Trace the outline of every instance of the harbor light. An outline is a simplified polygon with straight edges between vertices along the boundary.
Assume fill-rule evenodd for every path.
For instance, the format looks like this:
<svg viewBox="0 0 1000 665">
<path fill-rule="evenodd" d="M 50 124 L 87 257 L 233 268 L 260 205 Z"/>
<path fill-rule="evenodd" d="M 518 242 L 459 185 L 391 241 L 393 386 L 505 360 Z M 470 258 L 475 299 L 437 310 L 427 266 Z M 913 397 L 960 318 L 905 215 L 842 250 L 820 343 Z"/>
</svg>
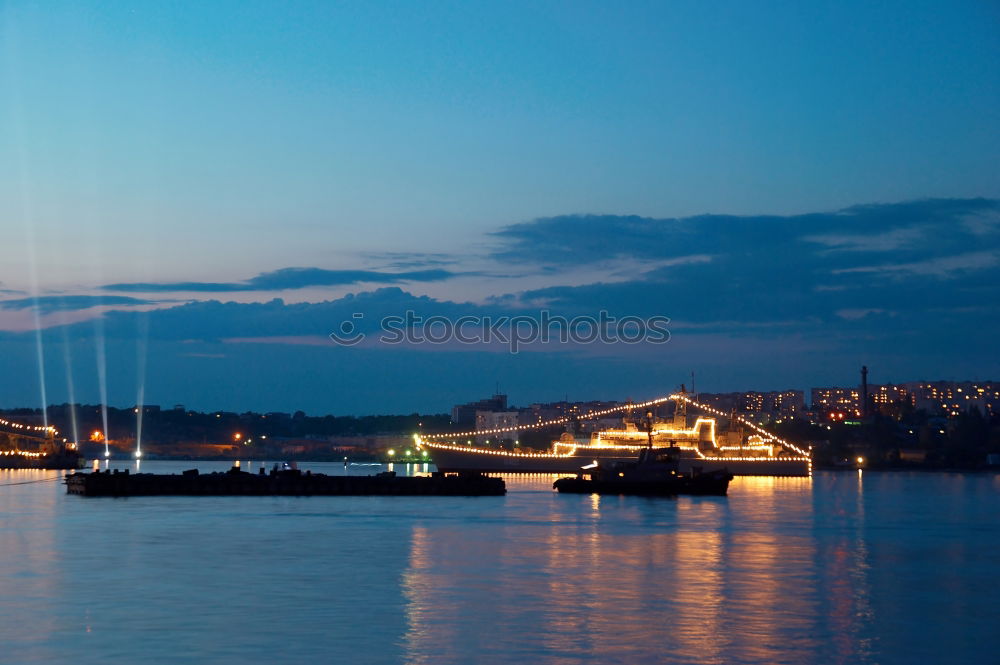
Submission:
<svg viewBox="0 0 1000 665">
<path fill-rule="evenodd" d="M 864 460 L 865 461 L 863 457 L 860 456 L 856 458 L 856 461 L 858 465 L 864 464 Z"/>
<path fill-rule="evenodd" d="M 394 449 L 390 449 L 387 451 L 387 455 L 390 457 L 394 457 L 395 455 L 395 451 Z"/>
</svg>

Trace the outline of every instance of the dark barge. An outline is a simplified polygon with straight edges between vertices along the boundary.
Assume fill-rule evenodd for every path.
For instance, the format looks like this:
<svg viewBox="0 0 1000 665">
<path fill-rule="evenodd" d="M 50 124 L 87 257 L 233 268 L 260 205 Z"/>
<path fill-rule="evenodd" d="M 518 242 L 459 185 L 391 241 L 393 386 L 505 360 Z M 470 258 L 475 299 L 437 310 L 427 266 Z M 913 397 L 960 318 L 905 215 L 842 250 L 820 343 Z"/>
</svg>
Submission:
<svg viewBox="0 0 1000 665">
<path fill-rule="evenodd" d="M 385 472 L 372 476 L 333 476 L 297 470 L 273 470 L 267 475 L 262 468 L 259 474 L 247 473 L 235 467 L 226 472 L 203 474 L 194 469 L 180 474 L 131 474 L 126 470 L 70 474 L 66 476 L 67 493 L 90 497 L 119 497 L 172 495 L 195 496 L 328 496 L 373 495 L 396 496 L 501 496 L 507 493 L 503 479 L 474 474 L 445 475 L 441 473 L 420 477 L 397 476 L 394 472 Z"/>
</svg>

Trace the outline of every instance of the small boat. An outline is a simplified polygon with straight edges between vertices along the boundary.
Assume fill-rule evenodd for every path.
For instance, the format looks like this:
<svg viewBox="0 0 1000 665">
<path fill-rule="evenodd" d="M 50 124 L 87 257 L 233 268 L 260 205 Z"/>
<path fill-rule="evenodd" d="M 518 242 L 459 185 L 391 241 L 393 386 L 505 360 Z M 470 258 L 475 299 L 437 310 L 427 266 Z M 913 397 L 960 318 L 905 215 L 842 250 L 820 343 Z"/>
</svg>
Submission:
<svg viewBox="0 0 1000 665">
<path fill-rule="evenodd" d="M 590 478 L 584 478 L 584 473 L 556 480 L 553 487 L 561 493 L 606 494 L 619 494 L 653 496 L 675 496 L 680 494 L 697 495 L 725 496 L 730 482 L 734 476 L 727 469 L 716 469 L 703 473 L 699 467 L 693 467 L 687 472 L 679 471 L 679 447 L 643 449 L 636 461 L 613 461 L 593 464 L 588 469 Z"/>
</svg>

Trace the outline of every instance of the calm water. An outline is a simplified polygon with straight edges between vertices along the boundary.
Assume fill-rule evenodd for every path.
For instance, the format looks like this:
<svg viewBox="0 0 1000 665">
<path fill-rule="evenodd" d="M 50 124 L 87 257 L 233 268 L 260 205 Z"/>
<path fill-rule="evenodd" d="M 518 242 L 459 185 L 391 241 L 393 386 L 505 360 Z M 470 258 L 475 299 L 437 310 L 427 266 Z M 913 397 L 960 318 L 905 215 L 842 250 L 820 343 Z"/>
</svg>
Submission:
<svg viewBox="0 0 1000 665">
<path fill-rule="evenodd" d="M 1000 475 L 819 473 L 810 479 L 737 478 L 727 498 L 644 499 L 561 496 L 550 491 L 551 477 L 509 477 L 506 498 L 274 497 L 86 499 L 67 495 L 59 482 L 14 483 L 55 478 L 56 472 L 0 471 L 0 661 L 7 663 L 509 663 L 1000 663 L 996 633 L 1000 611 Z M 194 463 L 143 462 L 143 471 L 177 472 Z M 343 466 L 315 464 L 302 467 L 343 474 Z M 198 463 L 203 470 L 226 468 L 227 464 Z"/>
</svg>

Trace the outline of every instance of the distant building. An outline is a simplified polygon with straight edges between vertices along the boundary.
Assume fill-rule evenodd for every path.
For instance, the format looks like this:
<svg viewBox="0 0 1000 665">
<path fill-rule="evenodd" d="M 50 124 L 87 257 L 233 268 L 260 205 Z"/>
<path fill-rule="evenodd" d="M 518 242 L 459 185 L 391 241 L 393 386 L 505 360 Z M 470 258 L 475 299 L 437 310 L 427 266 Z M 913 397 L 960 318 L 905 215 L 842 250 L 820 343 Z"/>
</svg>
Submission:
<svg viewBox="0 0 1000 665">
<path fill-rule="evenodd" d="M 840 387 L 827 387 L 823 388 L 811 388 L 812 409 L 824 420 L 839 420 L 860 418 L 862 414 L 861 393 L 858 388 Z"/>
<path fill-rule="evenodd" d="M 869 396 L 870 404 L 876 410 L 884 413 L 892 407 L 909 406 L 914 406 L 913 394 L 903 385 L 897 385 L 890 384 L 886 385 L 869 385 Z"/>
<path fill-rule="evenodd" d="M 515 427 L 519 424 L 519 411 L 477 411 L 475 420 L 477 432 L 483 432 L 483 434 L 477 434 L 477 442 L 481 443 L 490 439 L 517 439 L 517 432 L 495 434 L 494 430 Z"/>
<path fill-rule="evenodd" d="M 453 424 L 461 424 L 474 425 L 476 421 L 476 415 L 477 411 L 503 411 L 507 410 L 507 395 L 503 394 L 496 394 L 490 398 L 455 406 L 452 409 L 452 415 L 451 419 Z"/>
<path fill-rule="evenodd" d="M 743 393 L 735 392 L 729 393 L 700 393 L 695 397 L 698 401 L 728 414 L 736 411 L 741 412 L 745 410 L 742 408 L 743 402 Z"/>
<path fill-rule="evenodd" d="M 1000 413 L 1000 384 L 993 381 L 916 381 L 899 384 L 868 384 L 868 412 L 899 417 L 902 409 L 913 408 L 925 410 L 931 414 L 956 417 L 976 407 L 983 415 L 989 416 Z M 819 420 L 839 420 L 855 418 L 863 414 L 861 390 L 847 387 L 812 388 L 812 403 Z"/>
<path fill-rule="evenodd" d="M 704 393 L 698 395 L 698 400 L 726 413 L 736 412 L 746 418 L 759 421 L 770 421 L 801 417 L 805 412 L 804 392 L 798 390 L 764 392 L 750 391 L 730 393 Z"/>
<path fill-rule="evenodd" d="M 770 392 L 765 394 L 765 404 L 767 411 L 775 416 L 779 419 L 802 417 L 805 411 L 805 405 L 804 392 L 800 390 L 784 390 L 786 391 Z"/>
<path fill-rule="evenodd" d="M 1000 413 L 1000 384 L 993 381 L 936 381 L 932 382 L 918 381 L 902 384 L 911 396 L 913 405 L 918 409 L 923 409 L 933 414 L 942 413 L 948 416 L 957 416 L 975 407 L 986 416 Z"/>
<path fill-rule="evenodd" d="M 557 419 L 563 416 L 564 412 L 561 410 L 550 408 L 539 404 L 535 404 L 527 408 L 519 409 L 519 424 L 524 425 L 530 425 Z"/>
</svg>

